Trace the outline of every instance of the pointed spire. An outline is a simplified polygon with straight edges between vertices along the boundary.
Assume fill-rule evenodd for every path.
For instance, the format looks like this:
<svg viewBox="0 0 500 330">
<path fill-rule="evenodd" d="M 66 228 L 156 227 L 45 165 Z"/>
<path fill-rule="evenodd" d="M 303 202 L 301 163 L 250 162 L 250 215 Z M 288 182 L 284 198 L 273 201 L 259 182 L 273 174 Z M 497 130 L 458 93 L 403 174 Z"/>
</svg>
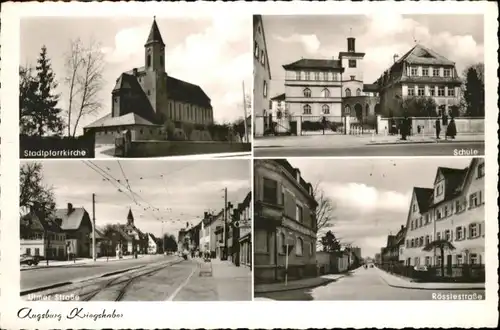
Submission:
<svg viewBox="0 0 500 330">
<path fill-rule="evenodd" d="M 155 16 L 154 15 L 153 23 L 147 40 L 145 45 L 147 46 L 148 45 L 152 43 L 156 43 L 157 42 L 164 46 L 165 45 L 162 39 L 162 37 L 156 22 Z"/>
<path fill-rule="evenodd" d="M 134 218 L 132 213 L 131 208 L 129 208 L 129 212 L 127 218 L 127 223 L 129 224 L 133 224 L 134 222 Z"/>
</svg>

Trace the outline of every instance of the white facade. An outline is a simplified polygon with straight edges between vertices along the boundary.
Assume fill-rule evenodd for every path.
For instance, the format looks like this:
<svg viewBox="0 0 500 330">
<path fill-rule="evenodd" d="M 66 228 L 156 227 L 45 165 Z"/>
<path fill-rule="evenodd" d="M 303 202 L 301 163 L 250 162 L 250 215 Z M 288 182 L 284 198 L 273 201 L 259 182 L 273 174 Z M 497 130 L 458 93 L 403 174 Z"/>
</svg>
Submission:
<svg viewBox="0 0 500 330">
<path fill-rule="evenodd" d="M 445 250 L 445 265 L 476 264 L 484 263 L 485 239 L 485 231 L 484 192 L 485 188 L 484 173 L 484 159 L 478 158 L 472 162 L 463 184 L 461 194 L 449 200 L 443 202 L 447 184 L 449 184 L 441 174 L 437 174 L 433 196 L 433 206 L 427 211 L 421 212 L 414 193 L 409 214 L 405 246 L 399 259 L 409 265 L 440 265 L 440 251 L 423 252 L 423 247 L 430 242 L 442 239 L 448 239 L 456 249 L 452 251 Z"/>
<path fill-rule="evenodd" d="M 148 254 L 154 254 L 158 253 L 158 245 L 156 241 L 155 241 L 151 235 L 148 235 Z"/>
</svg>

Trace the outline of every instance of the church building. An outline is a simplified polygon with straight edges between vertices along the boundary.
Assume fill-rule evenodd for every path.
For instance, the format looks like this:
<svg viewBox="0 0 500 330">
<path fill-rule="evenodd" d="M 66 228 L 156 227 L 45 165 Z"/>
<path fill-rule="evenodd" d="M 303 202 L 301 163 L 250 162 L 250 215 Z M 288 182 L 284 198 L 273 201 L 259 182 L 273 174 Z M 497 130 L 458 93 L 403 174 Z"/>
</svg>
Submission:
<svg viewBox="0 0 500 330">
<path fill-rule="evenodd" d="M 112 101 L 111 112 L 84 128 L 85 133 L 95 133 L 96 141 L 114 143 L 114 139 L 121 131 L 130 130 L 132 134 L 132 138 L 136 140 L 166 139 L 166 133 L 163 127 L 166 122 L 173 122 L 178 127 L 185 123 L 203 126 L 213 124 L 213 111 L 210 99 L 201 87 L 173 77 L 166 72 L 165 65 L 166 61 L 165 46 L 159 28 L 154 18 L 148 38 L 144 46 L 144 66 L 124 72 L 116 79 L 116 83 L 111 94 Z"/>
</svg>

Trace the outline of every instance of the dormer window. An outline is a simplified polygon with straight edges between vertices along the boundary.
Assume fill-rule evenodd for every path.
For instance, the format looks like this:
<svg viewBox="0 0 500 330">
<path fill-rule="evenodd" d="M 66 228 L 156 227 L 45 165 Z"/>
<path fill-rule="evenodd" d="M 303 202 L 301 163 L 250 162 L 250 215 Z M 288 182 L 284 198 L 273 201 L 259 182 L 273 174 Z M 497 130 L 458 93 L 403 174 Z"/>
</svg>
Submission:
<svg viewBox="0 0 500 330">
<path fill-rule="evenodd" d="M 298 170 L 296 173 L 296 178 L 297 182 L 301 183 L 300 182 L 300 173 Z"/>
<path fill-rule="evenodd" d="M 478 179 L 484 177 L 485 173 L 485 170 L 484 163 L 482 163 L 478 165 L 477 173 L 477 177 Z"/>
<path fill-rule="evenodd" d="M 442 195 L 443 192 L 443 188 L 442 184 L 438 184 L 438 186 L 436 188 L 436 196 L 438 196 Z"/>
</svg>

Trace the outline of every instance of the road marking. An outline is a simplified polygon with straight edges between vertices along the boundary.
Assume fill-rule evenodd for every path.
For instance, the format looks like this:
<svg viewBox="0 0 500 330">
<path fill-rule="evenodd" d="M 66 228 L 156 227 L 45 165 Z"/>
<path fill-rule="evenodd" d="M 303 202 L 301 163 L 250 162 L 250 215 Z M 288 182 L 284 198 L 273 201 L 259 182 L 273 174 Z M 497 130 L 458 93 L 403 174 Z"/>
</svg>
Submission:
<svg viewBox="0 0 500 330">
<path fill-rule="evenodd" d="M 193 267 L 193 269 L 191 273 L 183 283 L 174 291 L 170 297 L 168 297 L 167 301 L 173 301 L 173 300 L 177 295 L 188 283 L 190 279 L 194 274 L 198 267 Z"/>
</svg>

